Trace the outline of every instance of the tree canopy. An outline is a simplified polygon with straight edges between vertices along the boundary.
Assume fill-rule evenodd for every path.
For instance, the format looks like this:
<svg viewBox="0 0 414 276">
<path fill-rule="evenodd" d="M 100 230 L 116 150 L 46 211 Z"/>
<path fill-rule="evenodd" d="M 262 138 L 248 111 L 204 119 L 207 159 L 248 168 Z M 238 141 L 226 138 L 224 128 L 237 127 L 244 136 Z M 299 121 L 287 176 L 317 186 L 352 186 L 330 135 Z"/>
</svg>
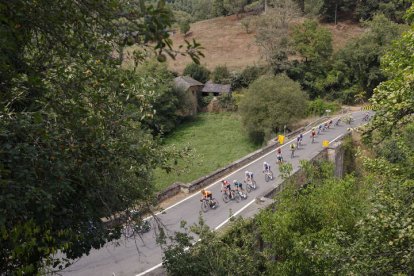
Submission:
<svg viewBox="0 0 414 276">
<path fill-rule="evenodd" d="M 94 248 L 98 248 L 120 236 L 120 227 L 105 225 L 102 219 L 132 208 L 145 212 L 153 198 L 153 188 L 150 181 L 152 169 L 157 165 L 168 169 L 166 161 L 173 153 L 159 149 L 157 141 L 153 136 L 147 120 L 154 116 L 147 79 L 141 78 L 134 72 L 120 69 L 120 61 L 116 52 L 120 45 L 136 43 L 153 51 L 158 56 L 178 54 L 171 47 L 168 31 L 173 16 L 162 0 L 156 5 L 147 5 L 144 0 L 133 3 L 121 0 L 63 1 L 39 0 L 35 1 L 8 1 L 0 3 L 0 119 L 0 274 L 37 274 L 45 267 L 57 270 Z M 198 61 L 198 49 L 190 42 L 186 52 Z"/>
<path fill-rule="evenodd" d="M 283 130 L 284 125 L 288 126 L 306 114 L 307 103 L 306 96 L 302 91 L 299 84 L 291 80 L 285 75 L 279 75 L 275 76 L 263 76 L 254 81 L 247 90 L 240 104 L 239 109 L 241 113 L 242 119 L 247 132 L 254 141 L 261 143 L 265 138 L 269 138 L 271 134 Z"/>
</svg>

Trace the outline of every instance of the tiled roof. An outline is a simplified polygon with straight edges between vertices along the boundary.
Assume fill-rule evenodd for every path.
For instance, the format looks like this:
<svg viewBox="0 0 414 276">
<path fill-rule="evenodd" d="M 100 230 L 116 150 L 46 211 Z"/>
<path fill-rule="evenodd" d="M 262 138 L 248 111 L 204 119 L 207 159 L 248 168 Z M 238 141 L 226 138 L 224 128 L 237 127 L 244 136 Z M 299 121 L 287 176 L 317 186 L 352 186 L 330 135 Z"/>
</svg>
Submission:
<svg viewBox="0 0 414 276">
<path fill-rule="evenodd" d="M 174 82 L 177 87 L 181 87 L 186 90 L 191 87 L 194 86 L 202 86 L 204 85 L 200 82 L 188 76 L 179 76 L 174 79 Z"/>
<path fill-rule="evenodd" d="M 230 93 L 231 86 L 229 85 L 227 85 L 215 84 L 209 81 L 204 86 L 202 90 L 202 92 L 211 93 Z"/>
</svg>

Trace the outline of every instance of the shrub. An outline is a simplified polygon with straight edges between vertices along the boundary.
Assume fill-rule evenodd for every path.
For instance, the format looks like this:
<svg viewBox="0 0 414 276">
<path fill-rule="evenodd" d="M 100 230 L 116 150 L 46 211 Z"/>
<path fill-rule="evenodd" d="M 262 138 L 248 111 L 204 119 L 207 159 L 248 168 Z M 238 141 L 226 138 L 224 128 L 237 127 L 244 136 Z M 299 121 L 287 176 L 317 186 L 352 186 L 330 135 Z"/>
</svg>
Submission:
<svg viewBox="0 0 414 276">
<path fill-rule="evenodd" d="M 266 70 L 264 67 L 254 66 L 248 66 L 239 74 L 235 74 L 232 79 L 231 84 L 233 90 L 239 89 L 242 88 L 246 88 L 254 81 L 262 75 L 265 74 Z"/>
<path fill-rule="evenodd" d="M 230 72 L 227 67 L 228 66 L 223 65 L 222 66 L 218 66 L 213 70 L 212 75 L 212 79 L 215 83 L 226 84 L 230 84 L 231 82 L 231 76 Z"/>
<path fill-rule="evenodd" d="M 204 83 L 208 81 L 210 75 L 210 71 L 208 69 L 201 65 L 199 65 L 195 63 L 189 63 L 185 68 L 183 74 L 189 76 L 198 81 Z"/>
<path fill-rule="evenodd" d="M 318 115 L 320 116 L 325 114 L 326 110 L 330 110 L 333 112 L 339 109 L 339 105 L 337 103 L 324 101 L 324 100 L 319 98 L 309 102 L 307 112 L 308 115 Z"/>
</svg>

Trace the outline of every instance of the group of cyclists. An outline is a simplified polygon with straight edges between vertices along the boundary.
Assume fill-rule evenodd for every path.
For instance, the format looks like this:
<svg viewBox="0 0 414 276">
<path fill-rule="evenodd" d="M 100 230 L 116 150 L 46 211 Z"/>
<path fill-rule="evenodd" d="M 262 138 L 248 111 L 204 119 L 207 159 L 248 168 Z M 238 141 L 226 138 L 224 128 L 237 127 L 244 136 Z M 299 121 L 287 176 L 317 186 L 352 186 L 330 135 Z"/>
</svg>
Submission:
<svg viewBox="0 0 414 276">
<path fill-rule="evenodd" d="M 243 184 L 237 180 L 233 180 L 234 189 L 232 189 L 230 182 L 226 180 L 222 180 L 222 187 L 221 192 L 227 193 L 230 197 L 235 192 L 243 191 Z M 331 128 L 333 124 L 333 119 L 322 124 L 317 127 L 312 128 L 310 137 L 314 144 L 316 136 L 327 130 Z M 296 149 L 297 149 L 303 145 L 303 133 L 300 133 L 296 139 L 296 143 L 294 142 L 290 143 L 291 158 L 294 158 Z M 201 189 L 202 196 L 201 200 L 208 199 L 210 200 L 210 204 L 216 204 L 212 199 L 212 194 L 209 190 Z M 253 172 L 249 171 L 245 171 L 245 181 L 246 185 L 254 181 L 254 176 Z M 280 146 L 276 151 L 277 163 L 279 164 L 283 163 L 282 150 Z M 265 175 L 271 172 L 271 168 L 270 164 L 265 161 L 263 164 L 263 172 Z M 341 117 L 335 122 L 335 126 L 338 126 L 341 120 Z M 366 114 L 364 118 L 368 116 Z"/>
</svg>

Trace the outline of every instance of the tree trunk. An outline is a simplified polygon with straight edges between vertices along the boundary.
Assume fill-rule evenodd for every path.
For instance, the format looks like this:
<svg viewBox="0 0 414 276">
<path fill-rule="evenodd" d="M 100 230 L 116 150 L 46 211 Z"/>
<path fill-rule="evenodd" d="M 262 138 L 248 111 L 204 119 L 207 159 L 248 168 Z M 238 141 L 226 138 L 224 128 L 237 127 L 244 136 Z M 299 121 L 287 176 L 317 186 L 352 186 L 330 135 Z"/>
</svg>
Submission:
<svg viewBox="0 0 414 276">
<path fill-rule="evenodd" d="M 334 20 L 336 26 L 337 24 L 337 9 L 338 3 L 337 5 L 337 0 L 335 2 L 335 11 Z"/>
<path fill-rule="evenodd" d="M 266 14 L 268 8 L 267 4 L 267 0 L 264 0 L 265 4 L 264 5 L 264 14 Z"/>
</svg>

